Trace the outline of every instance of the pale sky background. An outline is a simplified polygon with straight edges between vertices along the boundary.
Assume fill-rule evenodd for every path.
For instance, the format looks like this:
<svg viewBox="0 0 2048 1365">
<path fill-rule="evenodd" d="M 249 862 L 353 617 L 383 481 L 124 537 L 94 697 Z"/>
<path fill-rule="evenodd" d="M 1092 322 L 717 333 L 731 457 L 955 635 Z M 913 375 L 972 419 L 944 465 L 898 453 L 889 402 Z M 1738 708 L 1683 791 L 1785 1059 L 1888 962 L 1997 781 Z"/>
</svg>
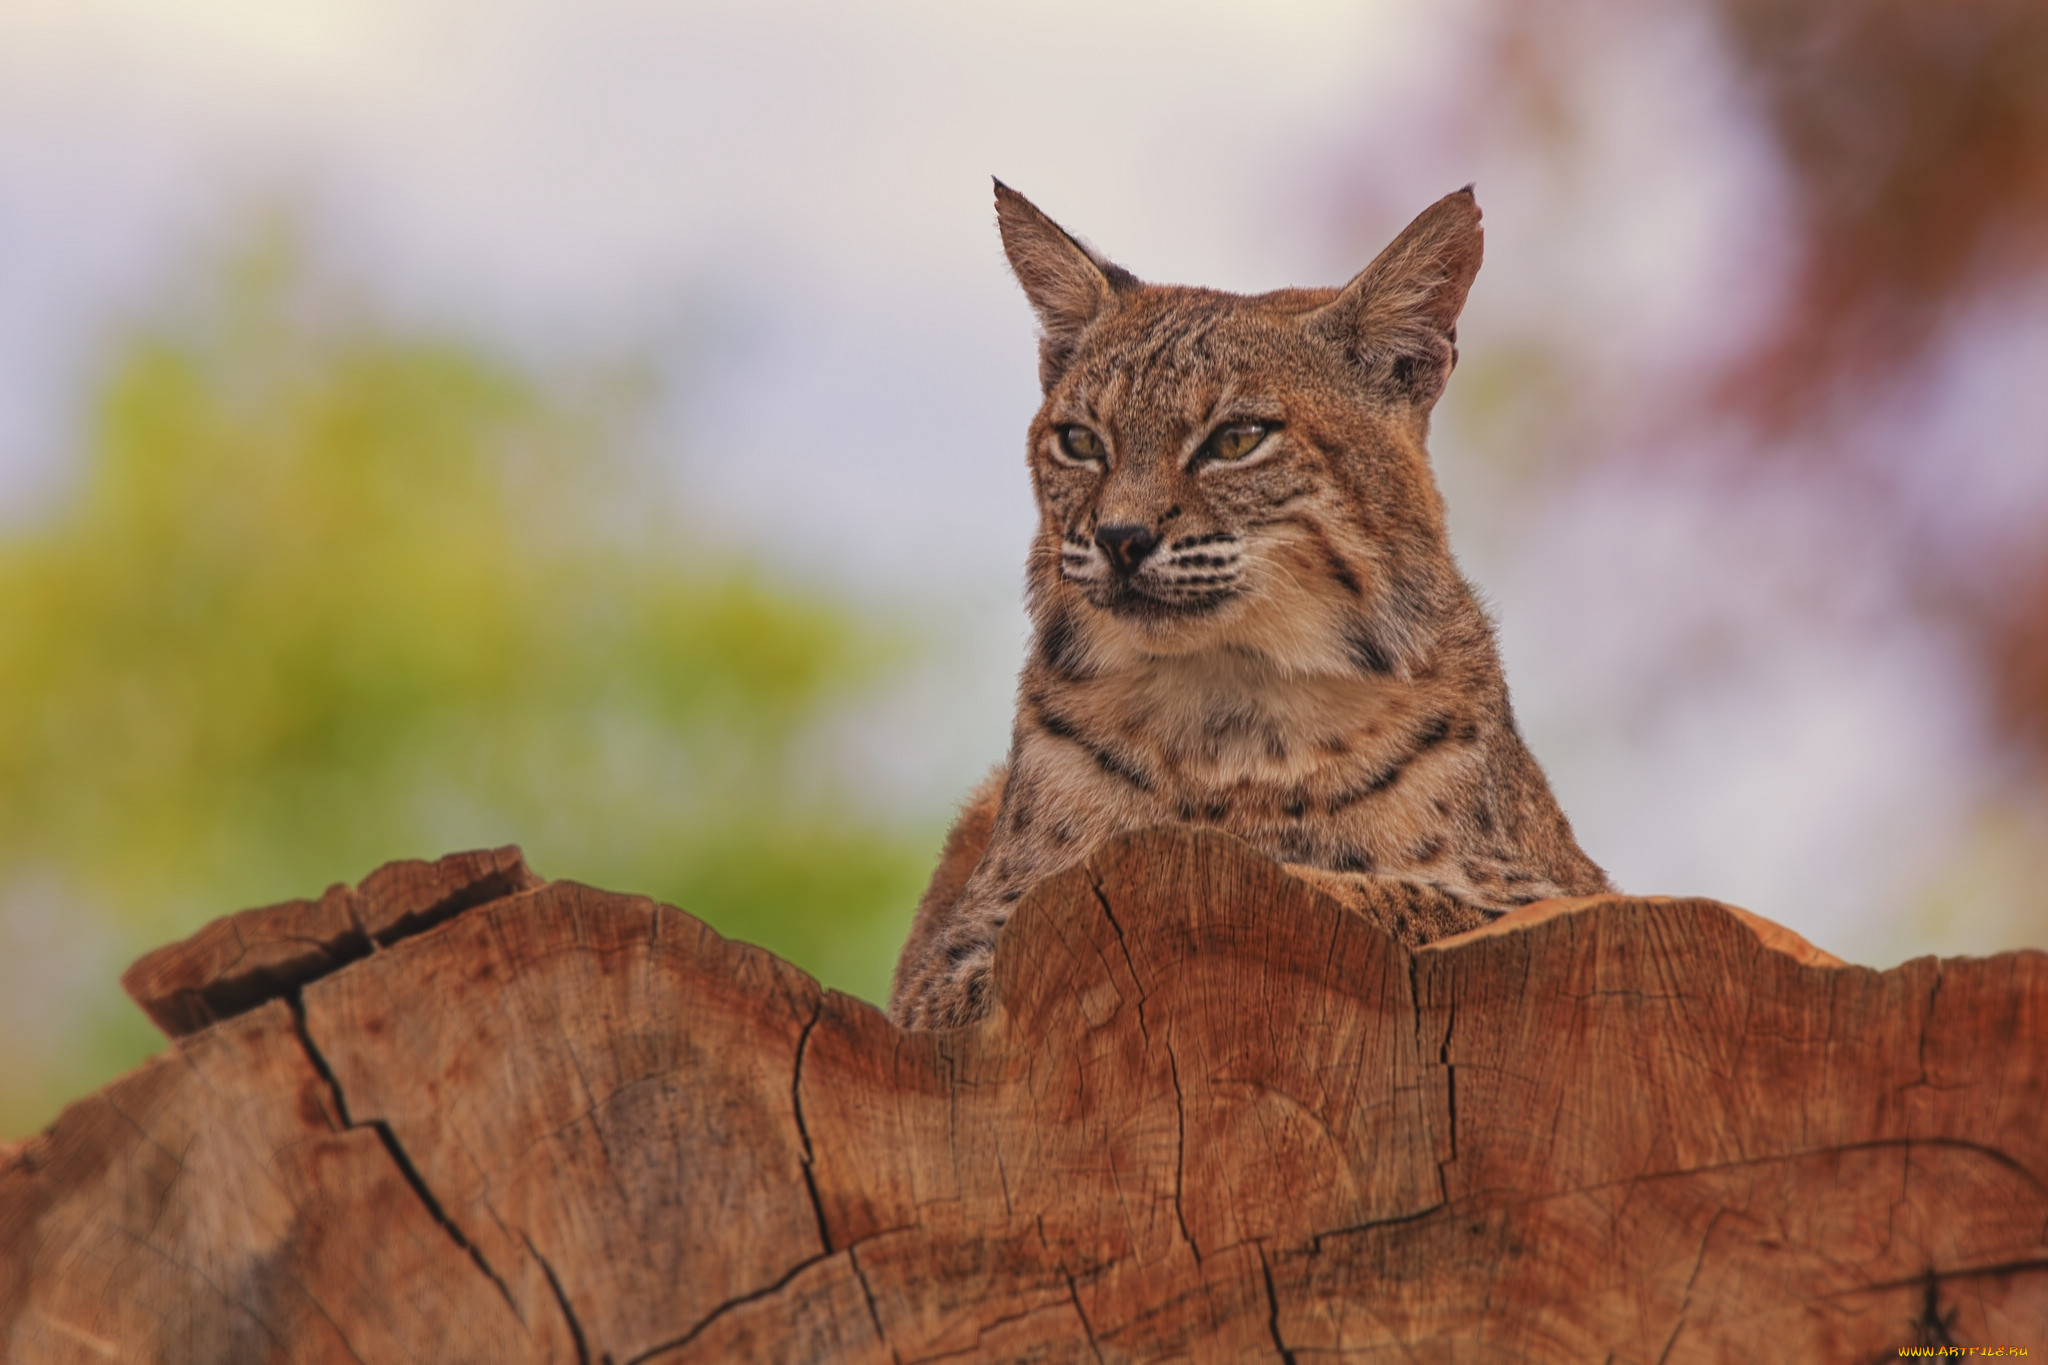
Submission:
<svg viewBox="0 0 2048 1365">
<path fill-rule="evenodd" d="M 1243 289 L 1341 282 L 1429 201 L 1476 180 L 1489 235 L 1435 444 L 1461 559 L 1494 604 L 1522 724 L 1589 850 L 1629 891 L 1713 895 L 1754 908 L 1855 962 L 2018 946 L 2026 929 L 1979 891 L 1948 891 L 1992 790 L 1984 738 L 1946 642 L 1896 609 L 1906 586 L 1885 553 L 1790 476 L 1737 490 L 1688 469 L 1670 414 L 1653 402 L 1739 342 L 1783 276 L 1783 193 L 1706 34 L 1679 14 L 1630 18 L 1589 54 L 1567 156 L 1465 116 L 1474 5 L 1454 3 L 1040 3 L 565 0 L 12 0 L 0 10 L 0 519 L 20 524 L 63 495 L 84 396 L 109 337 L 265 203 L 298 205 L 321 252 L 403 315 L 458 325 L 535 356 L 651 351 L 672 369 L 673 399 L 653 441 L 688 534 L 736 542 L 783 571 L 931 623 L 929 659 L 896 696 L 846 720 L 832 740 L 877 802 L 918 817 L 946 809 L 1004 748 L 1024 622 L 1017 602 L 1031 510 L 1021 438 L 1037 396 L 1030 316 L 1003 265 L 988 190 L 995 173 L 1141 276 Z M 2011 447 L 2010 432 L 2048 429 L 2041 299 L 2009 301 L 1935 396 L 1885 418 L 1904 454 L 1939 446 L 1946 512 L 1975 529 L 2048 502 L 2048 459 Z M 1574 415 L 1522 454 L 1515 411 L 1475 405 L 1489 372 L 1538 343 L 1564 359 L 1541 402 Z M 1672 453 L 1630 468 L 1573 474 L 1560 429 Z"/>
</svg>

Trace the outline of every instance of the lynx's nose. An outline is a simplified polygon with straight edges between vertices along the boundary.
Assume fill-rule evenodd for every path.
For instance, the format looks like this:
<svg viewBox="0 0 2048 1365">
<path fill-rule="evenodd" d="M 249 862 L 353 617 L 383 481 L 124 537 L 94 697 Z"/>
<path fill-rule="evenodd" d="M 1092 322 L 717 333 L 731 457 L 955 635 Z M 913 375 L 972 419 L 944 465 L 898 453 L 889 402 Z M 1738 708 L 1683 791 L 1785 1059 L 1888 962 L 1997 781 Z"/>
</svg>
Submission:
<svg viewBox="0 0 2048 1365">
<path fill-rule="evenodd" d="M 1110 524 L 1097 527 L 1095 540 L 1117 572 L 1125 576 L 1130 575 L 1156 546 L 1159 538 L 1151 528 L 1132 524 Z"/>
</svg>

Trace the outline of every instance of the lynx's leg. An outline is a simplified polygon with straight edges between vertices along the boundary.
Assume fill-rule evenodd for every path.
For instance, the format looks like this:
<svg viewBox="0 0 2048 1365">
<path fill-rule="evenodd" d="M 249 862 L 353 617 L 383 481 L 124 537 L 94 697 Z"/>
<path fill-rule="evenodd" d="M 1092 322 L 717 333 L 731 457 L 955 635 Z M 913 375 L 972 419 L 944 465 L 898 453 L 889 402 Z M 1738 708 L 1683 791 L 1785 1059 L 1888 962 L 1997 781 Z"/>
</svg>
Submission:
<svg viewBox="0 0 2048 1365">
<path fill-rule="evenodd" d="M 889 1006 L 890 1017 L 903 1027 L 951 1027 L 979 1014 L 993 945 L 979 915 L 963 918 L 962 896 L 992 837 L 1008 777 L 1007 767 L 999 766 L 969 795 L 947 837 L 938 864 L 916 910 L 913 923 L 893 975 Z M 972 1006 L 964 1011 L 949 1006 L 967 1003 L 971 994 Z M 981 984 L 971 990 L 966 978 L 973 977 Z"/>
<path fill-rule="evenodd" d="M 1338 872 L 1308 865 L 1291 863 L 1283 865 L 1290 874 L 1311 884 L 1369 920 L 1410 948 L 1476 928 L 1498 919 L 1505 912 L 1476 905 L 1435 886 L 1386 875 Z"/>
<path fill-rule="evenodd" d="M 999 765 L 978 785 L 962 805 L 943 846 L 940 859 L 916 909 L 914 918 L 892 979 L 891 1009 L 903 993 L 907 975 L 915 971 L 928 953 L 932 939 L 943 930 L 990 841 L 1007 778 L 1007 768 Z"/>
<path fill-rule="evenodd" d="M 996 941 L 1011 905 L 989 880 L 973 878 L 945 912 L 935 918 L 913 954 L 908 948 L 898 968 L 889 1010 L 892 1021 L 905 1028 L 953 1028 L 973 1022 L 987 1012 Z"/>
</svg>

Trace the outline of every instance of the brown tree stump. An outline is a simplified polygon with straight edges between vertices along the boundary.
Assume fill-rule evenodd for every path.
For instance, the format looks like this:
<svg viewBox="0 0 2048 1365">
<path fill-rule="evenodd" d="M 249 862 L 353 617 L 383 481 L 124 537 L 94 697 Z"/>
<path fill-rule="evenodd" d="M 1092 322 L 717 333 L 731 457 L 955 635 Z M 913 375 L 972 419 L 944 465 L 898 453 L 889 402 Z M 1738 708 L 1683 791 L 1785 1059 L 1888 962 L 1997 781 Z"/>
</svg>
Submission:
<svg viewBox="0 0 2048 1365">
<path fill-rule="evenodd" d="M 1836 963 L 1782 930 L 1708 901 L 1611 898 L 1537 906 L 1483 932 L 1410 953 L 1228 837 L 1163 829 L 1120 840 L 1026 899 L 1005 933 L 992 1018 L 956 1033 L 910 1034 L 784 963 L 649 900 L 532 878 L 513 849 L 386 868 L 354 890 L 234 917 L 136 964 L 129 988 L 177 1040 L 165 1054 L 78 1104 L 0 1163 L 0 1338 L 7 1361 L 919 1361 L 935 1359 L 1878 1360 L 1914 1343 L 2048 1348 L 2048 956 L 1915 961 L 1885 973 Z"/>
</svg>

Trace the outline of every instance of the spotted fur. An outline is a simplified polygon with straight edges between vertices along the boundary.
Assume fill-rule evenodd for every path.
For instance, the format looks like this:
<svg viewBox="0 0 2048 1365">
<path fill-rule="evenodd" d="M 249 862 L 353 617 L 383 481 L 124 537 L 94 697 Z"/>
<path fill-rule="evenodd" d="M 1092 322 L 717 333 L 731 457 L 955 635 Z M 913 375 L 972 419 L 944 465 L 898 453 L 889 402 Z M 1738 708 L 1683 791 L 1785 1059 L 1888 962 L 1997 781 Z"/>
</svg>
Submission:
<svg viewBox="0 0 2048 1365">
<path fill-rule="evenodd" d="M 1490 625 L 1453 561 L 1425 445 L 1430 412 L 1456 362 L 1455 323 L 1482 256 L 1480 213 L 1469 188 L 1432 205 L 1346 287 L 1246 295 L 1146 284 L 1082 246 L 1020 196 L 997 184 L 997 214 L 1008 259 L 1040 319 L 1043 403 L 1027 434 L 1040 523 L 1026 571 L 1035 638 L 1021 674 L 1010 758 L 969 801 L 921 905 L 896 973 L 890 1013 L 905 1026 L 952 1027 L 984 1013 L 997 934 L 1024 893 L 1121 831 L 1172 822 L 1217 827 L 1247 840 L 1412 944 L 1461 931 L 1535 899 L 1609 890 L 1605 874 L 1584 854 L 1516 728 Z"/>
</svg>

